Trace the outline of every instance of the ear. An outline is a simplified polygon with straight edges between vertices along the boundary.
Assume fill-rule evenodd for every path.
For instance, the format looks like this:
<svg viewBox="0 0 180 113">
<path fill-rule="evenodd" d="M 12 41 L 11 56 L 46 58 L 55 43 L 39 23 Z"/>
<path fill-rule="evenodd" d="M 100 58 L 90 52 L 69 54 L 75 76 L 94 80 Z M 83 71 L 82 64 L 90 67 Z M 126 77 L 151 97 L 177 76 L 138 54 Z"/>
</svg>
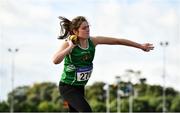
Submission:
<svg viewBox="0 0 180 113">
<path fill-rule="evenodd" d="M 78 31 L 77 30 L 73 30 L 73 33 L 76 35 L 78 35 Z"/>
</svg>

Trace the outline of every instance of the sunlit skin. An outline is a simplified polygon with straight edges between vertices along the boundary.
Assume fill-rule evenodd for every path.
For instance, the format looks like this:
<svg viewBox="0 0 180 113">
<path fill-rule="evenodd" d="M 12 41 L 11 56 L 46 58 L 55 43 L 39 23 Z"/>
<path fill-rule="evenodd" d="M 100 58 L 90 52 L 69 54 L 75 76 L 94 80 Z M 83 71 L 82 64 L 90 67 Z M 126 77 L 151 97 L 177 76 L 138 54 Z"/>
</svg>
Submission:
<svg viewBox="0 0 180 113">
<path fill-rule="evenodd" d="M 73 30 L 74 34 L 78 36 L 80 44 L 81 47 L 86 48 L 87 46 L 87 40 L 89 37 L 90 31 L 88 22 L 85 21 L 83 22 L 82 23 L 77 31 L 74 30 L 74 32 Z"/>
</svg>

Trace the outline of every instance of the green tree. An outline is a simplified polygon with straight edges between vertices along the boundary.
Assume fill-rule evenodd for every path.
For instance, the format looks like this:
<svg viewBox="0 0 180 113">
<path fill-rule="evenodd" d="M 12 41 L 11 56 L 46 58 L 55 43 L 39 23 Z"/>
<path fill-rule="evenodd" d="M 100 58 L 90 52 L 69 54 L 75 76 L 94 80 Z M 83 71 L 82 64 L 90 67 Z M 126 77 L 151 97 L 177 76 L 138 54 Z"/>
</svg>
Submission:
<svg viewBox="0 0 180 113">
<path fill-rule="evenodd" d="M 175 112 L 179 112 L 180 110 L 180 96 L 179 95 L 177 96 L 173 99 L 172 104 L 170 108 L 171 111 Z"/>
<path fill-rule="evenodd" d="M 90 102 L 90 104 L 92 108 L 93 111 L 95 112 L 99 112 L 106 111 L 106 108 L 105 103 L 99 101 L 95 99 L 92 99 Z"/>
<path fill-rule="evenodd" d="M 1 102 L 0 103 L 0 112 L 8 112 L 9 110 L 9 106 L 7 102 L 3 101 Z"/>
<path fill-rule="evenodd" d="M 154 112 L 158 111 L 158 112 L 162 111 L 162 107 L 161 106 L 162 102 L 162 98 L 160 97 L 154 97 L 149 95 L 148 98 L 149 96 L 149 105 L 151 109 L 149 109 L 150 112 Z M 157 108 L 157 106 L 158 108 L 160 104 L 160 109 Z"/>
<path fill-rule="evenodd" d="M 27 98 L 28 93 L 29 89 L 29 87 L 27 86 L 22 86 L 18 87 L 8 94 L 8 100 L 9 106 L 10 104 L 12 100 L 11 101 L 11 96 L 13 96 L 14 110 L 15 111 L 23 111 L 24 109 L 25 107 L 26 109 L 26 101 L 25 101 Z"/>
<path fill-rule="evenodd" d="M 38 111 L 44 112 L 53 111 L 53 104 L 49 102 L 45 101 L 44 101 L 40 102 L 40 104 L 38 106 Z"/>
<path fill-rule="evenodd" d="M 150 95 L 155 97 L 160 96 L 162 96 L 162 87 L 158 85 L 149 85 L 145 88 L 148 88 L 144 91 L 146 91 L 145 95 Z"/>
<path fill-rule="evenodd" d="M 121 111 L 124 112 L 128 112 L 129 110 L 129 103 L 128 99 L 122 99 L 121 102 Z"/>
<path fill-rule="evenodd" d="M 57 85 L 54 83 L 48 82 L 44 82 L 42 83 L 36 83 L 31 86 L 24 86 L 18 87 L 13 90 L 14 100 L 14 106 L 15 104 L 14 110 L 18 112 L 18 111 L 25 112 L 35 112 L 39 111 L 58 112 L 66 112 L 67 110 L 68 109 L 64 107 L 64 103 L 62 97 L 59 93 Z M 149 85 L 143 82 L 138 84 L 133 85 L 133 87 L 137 92 L 137 97 L 134 98 L 133 107 L 133 111 L 138 112 L 162 112 L 162 87 L 157 85 Z M 105 83 L 101 82 L 98 82 L 86 87 L 85 94 L 89 103 L 94 111 L 95 112 L 105 112 L 106 110 L 106 90 L 104 89 Z M 176 91 L 172 88 L 166 88 L 166 103 L 168 111 L 175 112 L 180 111 L 179 107 L 180 105 L 180 97 L 177 91 Z M 110 111 L 112 112 L 116 112 L 117 110 L 117 88 L 118 87 L 113 84 L 109 86 L 110 90 Z M 121 111 L 124 112 L 128 112 L 129 108 L 129 104 L 128 95 L 121 95 Z M 10 98 L 12 94 L 12 92 L 11 91 L 8 95 L 8 99 L 4 102 L 0 102 L 0 111 L 9 111 L 9 107 L 11 100 Z M 127 82 L 122 81 L 120 84 L 120 89 L 123 91 L 127 90 L 126 89 Z"/>
<path fill-rule="evenodd" d="M 45 110 L 56 111 L 61 111 L 61 108 L 63 111 L 63 103 L 62 98 L 59 94 L 59 92 L 56 84 L 49 82 L 46 82 L 42 83 L 36 83 L 31 87 L 27 86 L 17 87 L 13 92 L 14 98 L 14 102 L 15 108 L 14 106 L 14 111 L 24 111 L 31 112 L 40 111 L 38 110 L 42 111 L 42 109 L 41 108 L 45 106 L 45 104 L 49 105 L 47 106 L 49 107 Z M 8 95 L 8 103 L 12 102 L 11 101 L 11 97 L 12 93 L 11 91 Z M 45 103 L 46 101 L 47 103 Z"/>
<path fill-rule="evenodd" d="M 97 82 L 93 84 L 93 85 L 86 87 L 86 96 L 88 100 L 95 99 L 93 100 L 97 100 L 101 102 L 105 102 L 105 90 L 103 88 L 105 84 L 102 82 Z"/>
<path fill-rule="evenodd" d="M 113 99 L 110 103 L 110 112 L 116 112 L 117 110 L 117 99 Z"/>
<path fill-rule="evenodd" d="M 135 98 L 133 102 L 133 109 L 135 112 L 139 112 L 143 111 L 146 112 L 150 112 L 155 111 L 152 105 L 151 104 L 151 99 L 152 101 L 154 97 L 148 96 L 140 96 L 142 97 Z"/>
</svg>

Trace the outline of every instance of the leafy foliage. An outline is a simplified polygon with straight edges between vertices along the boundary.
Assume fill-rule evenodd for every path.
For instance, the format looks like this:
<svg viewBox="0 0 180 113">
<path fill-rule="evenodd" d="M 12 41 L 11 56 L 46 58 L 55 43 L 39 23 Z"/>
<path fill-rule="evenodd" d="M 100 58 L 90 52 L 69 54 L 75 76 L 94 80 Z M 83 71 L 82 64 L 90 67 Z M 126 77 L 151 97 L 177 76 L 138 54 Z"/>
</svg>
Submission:
<svg viewBox="0 0 180 113">
<path fill-rule="evenodd" d="M 45 82 L 43 83 L 36 83 L 32 86 L 24 86 L 18 87 L 8 94 L 8 98 L 7 101 L 0 102 L 0 111 L 9 111 L 10 107 L 11 99 L 12 94 L 14 98 L 14 111 L 23 112 L 33 112 L 37 111 L 44 112 L 59 112 L 61 111 L 66 112 L 68 107 L 64 106 L 64 102 L 60 94 L 59 95 L 58 86 L 54 83 L 49 82 Z M 157 85 L 149 85 L 144 82 L 140 82 L 139 84 L 134 84 L 133 87 L 134 88 L 133 93 L 134 94 L 133 99 L 133 111 L 136 112 L 161 112 L 162 110 L 162 87 Z M 106 84 L 102 82 L 97 82 L 90 86 L 87 86 L 85 91 L 86 93 L 86 97 L 94 112 L 105 112 L 106 110 L 106 94 L 107 92 L 105 88 L 104 88 Z M 179 92 L 176 91 L 172 88 L 166 88 L 166 109 L 170 112 L 176 112 L 180 111 L 180 99 Z M 128 112 L 129 110 L 129 98 L 130 94 L 128 94 L 127 85 L 130 83 L 122 82 L 118 84 L 120 85 L 120 87 L 121 95 L 120 108 L 122 112 Z M 117 110 L 117 85 L 113 84 L 109 86 L 110 96 L 110 111 L 112 112 L 116 112 Z"/>
</svg>

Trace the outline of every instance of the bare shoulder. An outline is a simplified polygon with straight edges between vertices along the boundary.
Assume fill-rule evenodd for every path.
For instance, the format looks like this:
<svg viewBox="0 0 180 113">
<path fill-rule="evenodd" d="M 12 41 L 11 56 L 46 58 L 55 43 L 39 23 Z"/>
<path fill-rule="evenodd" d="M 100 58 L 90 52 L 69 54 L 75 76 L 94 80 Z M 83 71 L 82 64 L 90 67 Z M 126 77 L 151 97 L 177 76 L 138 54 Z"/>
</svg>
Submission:
<svg viewBox="0 0 180 113">
<path fill-rule="evenodd" d="M 93 39 L 92 40 L 94 44 L 94 45 L 103 44 L 113 44 L 118 40 L 116 38 L 103 36 L 95 36 L 91 38 Z"/>
<path fill-rule="evenodd" d="M 92 40 L 95 46 L 101 43 L 102 42 L 104 41 L 102 40 L 106 40 L 104 39 L 108 37 L 100 36 L 91 36 L 91 40 Z"/>
<path fill-rule="evenodd" d="M 97 41 L 98 43 L 97 39 L 98 40 L 96 36 L 91 36 L 91 39 L 94 45 L 96 46 L 98 44 Z"/>
</svg>

